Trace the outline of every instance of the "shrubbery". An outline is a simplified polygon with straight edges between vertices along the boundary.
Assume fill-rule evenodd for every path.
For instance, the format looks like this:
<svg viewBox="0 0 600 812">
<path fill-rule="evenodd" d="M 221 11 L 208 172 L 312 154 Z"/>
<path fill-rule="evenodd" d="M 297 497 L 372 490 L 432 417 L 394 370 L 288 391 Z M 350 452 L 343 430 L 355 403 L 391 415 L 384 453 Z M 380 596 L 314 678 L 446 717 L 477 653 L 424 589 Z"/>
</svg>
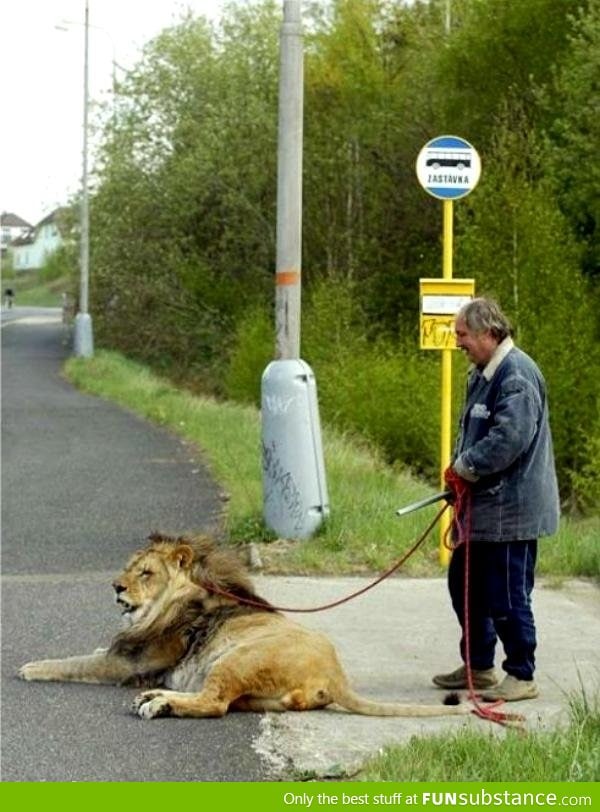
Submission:
<svg viewBox="0 0 600 812">
<path fill-rule="evenodd" d="M 367 340 L 367 328 L 365 318 L 352 294 L 352 286 L 338 281 L 325 281 L 318 284 L 304 306 L 302 356 L 311 366 L 316 375 L 320 410 L 323 421 L 368 440 L 381 450 L 388 462 L 403 464 L 434 479 L 438 475 L 439 459 L 440 371 L 437 353 L 421 352 L 414 341 L 395 342 L 390 339 Z M 260 383 L 262 372 L 273 357 L 274 327 L 270 312 L 264 308 L 252 310 L 240 325 L 226 380 L 226 394 L 230 397 L 258 405 L 260 401 Z M 462 385 L 455 388 L 455 403 L 461 399 Z"/>
<path fill-rule="evenodd" d="M 318 284 L 304 304 L 302 321 L 303 325 L 302 356 L 311 366 L 316 376 L 322 420 L 344 431 L 349 431 L 370 441 L 382 451 L 388 462 L 402 464 L 436 482 L 439 471 L 440 413 L 440 361 L 438 352 L 419 350 L 416 338 L 367 340 L 368 326 L 349 284 L 331 280 Z M 517 336 L 523 335 L 525 349 L 530 351 L 543 368 L 549 384 L 551 416 L 558 472 L 566 508 L 593 509 L 600 501 L 600 422 L 596 417 L 598 404 L 594 396 L 595 380 L 585 376 L 585 359 L 580 356 L 581 346 L 567 337 L 558 347 L 548 336 L 556 322 L 549 318 L 553 310 L 547 309 L 549 324 L 525 321 Z M 269 308 L 255 308 L 240 322 L 225 381 L 225 394 L 234 399 L 260 405 L 260 378 L 274 352 L 274 325 Z M 456 422 L 463 396 L 466 367 L 464 359 L 458 353 L 453 356 L 453 427 Z M 588 351 L 593 359 L 593 338 L 590 334 Z M 565 314 L 564 332 L 568 330 L 568 319 Z M 562 301 L 556 301 L 556 309 L 562 307 Z"/>
<path fill-rule="evenodd" d="M 42 267 L 39 272 L 39 281 L 46 284 L 54 281 L 62 277 L 71 276 L 75 278 L 78 268 L 78 263 L 76 255 L 76 246 L 70 243 L 61 245 L 54 251 L 47 256 Z"/>
</svg>

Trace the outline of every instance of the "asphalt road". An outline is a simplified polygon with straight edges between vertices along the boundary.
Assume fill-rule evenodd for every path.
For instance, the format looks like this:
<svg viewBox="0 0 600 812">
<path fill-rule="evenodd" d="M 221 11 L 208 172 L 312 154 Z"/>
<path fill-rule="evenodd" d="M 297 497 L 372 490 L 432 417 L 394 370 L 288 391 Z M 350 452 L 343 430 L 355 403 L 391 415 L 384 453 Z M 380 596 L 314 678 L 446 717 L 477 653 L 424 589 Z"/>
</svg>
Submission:
<svg viewBox="0 0 600 812">
<path fill-rule="evenodd" d="M 198 452 L 164 431 L 107 402 L 77 392 L 60 376 L 60 367 L 69 350 L 58 312 L 15 308 L 3 314 L 2 345 L 2 701 L 1 778 L 5 781 L 256 781 L 269 777 L 268 765 L 251 747 L 258 734 L 260 717 L 235 713 L 222 720 L 164 720 L 150 725 L 129 713 L 134 689 L 21 682 L 14 676 L 20 664 L 32 659 L 88 652 L 107 642 L 120 626 L 110 584 L 129 556 L 155 528 L 174 533 L 217 528 L 222 504 Z"/>
</svg>

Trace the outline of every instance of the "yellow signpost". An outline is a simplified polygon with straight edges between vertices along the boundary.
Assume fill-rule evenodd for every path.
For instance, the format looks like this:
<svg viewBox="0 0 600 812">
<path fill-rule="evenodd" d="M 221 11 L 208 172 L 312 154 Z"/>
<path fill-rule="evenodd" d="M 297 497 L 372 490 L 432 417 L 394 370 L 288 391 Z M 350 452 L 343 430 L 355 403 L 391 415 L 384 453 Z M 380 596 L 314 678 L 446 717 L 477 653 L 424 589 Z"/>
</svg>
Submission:
<svg viewBox="0 0 600 812">
<path fill-rule="evenodd" d="M 440 475 L 441 489 L 445 491 L 444 473 L 451 460 L 451 408 L 452 350 L 456 348 L 454 327 L 455 315 L 474 295 L 474 279 L 453 279 L 453 202 L 471 192 L 479 180 L 481 166 L 477 152 L 469 143 L 455 136 L 441 136 L 427 143 L 418 155 L 416 168 L 419 181 L 429 194 L 443 201 L 443 279 L 420 279 L 420 349 L 441 350 L 441 406 Z M 451 520 L 447 511 L 442 517 L 440 525 L 440 562 L 446 566 L 449 559 L 449 552 L 444 543 Z"/>
<path fill-rule="evenodd" d="M 451 456 L 451 422 L 452 350 L 456 348 L 454 326 L 455 316 L 459 309 L 474 296 L 474 279 L 452 279 L 452 262 L 451 253 L 447 259 L 445 249 L 444 254 L 444 279 L 420 279 L 420 343 L 421 349 L 441 350 L 441 400 L 440 421 L 441 429 L 440 452 L 440 476 L 441 490 L 445 490 L 444 472 L 449 464 Z M 450 520 L 447 511 L 442 517 L 440 525 L 440 560 L 443 565 L 448 564 L 449 552 L 443 542 Z M 448 208 L 452 214 L 452 201 L 444 201 L 444 209 Z M 444 247 L 452 243 L 444 238 Z"/>
</svg>

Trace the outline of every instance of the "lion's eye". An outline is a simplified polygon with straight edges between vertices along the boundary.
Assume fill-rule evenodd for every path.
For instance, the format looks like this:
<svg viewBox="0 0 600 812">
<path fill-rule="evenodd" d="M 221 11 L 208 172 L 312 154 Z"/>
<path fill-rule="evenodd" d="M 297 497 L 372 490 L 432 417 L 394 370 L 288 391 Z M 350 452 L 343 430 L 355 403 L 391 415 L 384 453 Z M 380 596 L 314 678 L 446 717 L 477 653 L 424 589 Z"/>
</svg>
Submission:
<svg viewBox="0 0 600 812">
<path fill-rule="evenodd" d="M 141 572 L 141 577 L 145 578 L 149 578 L 150 577 L 154 574 L 151 570 L 146 569 Z"/>
</svg>

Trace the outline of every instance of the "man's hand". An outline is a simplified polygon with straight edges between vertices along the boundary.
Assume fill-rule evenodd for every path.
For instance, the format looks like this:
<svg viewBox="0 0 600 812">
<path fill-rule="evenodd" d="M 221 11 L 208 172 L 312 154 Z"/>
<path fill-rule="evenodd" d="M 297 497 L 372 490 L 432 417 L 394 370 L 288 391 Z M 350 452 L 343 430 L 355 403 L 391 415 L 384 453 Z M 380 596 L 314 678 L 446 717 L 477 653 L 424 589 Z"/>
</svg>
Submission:
<svg viewBox="0 0 600 812">
<path fill-rule="evenodd" d="M 478 481 L 480 477 L 478 476 L 473 467 L 469 465 L 463 454 L 454 461 L 452 468 L 455 474 L 468 482 L 472 483 Z"/>
<path fill-rule="evenodd" d="M 466 479 L 459 475 L 456 469 L 456 461 L 453 465 L 448 467 L 444 473 L 444 479 L 453 494 L 446 500 L 454 507 L 454 510 L 460 509 L 463 504 L 463 499 L 468 495 L 469 489 L 469 483 Z"/>
</svg>

